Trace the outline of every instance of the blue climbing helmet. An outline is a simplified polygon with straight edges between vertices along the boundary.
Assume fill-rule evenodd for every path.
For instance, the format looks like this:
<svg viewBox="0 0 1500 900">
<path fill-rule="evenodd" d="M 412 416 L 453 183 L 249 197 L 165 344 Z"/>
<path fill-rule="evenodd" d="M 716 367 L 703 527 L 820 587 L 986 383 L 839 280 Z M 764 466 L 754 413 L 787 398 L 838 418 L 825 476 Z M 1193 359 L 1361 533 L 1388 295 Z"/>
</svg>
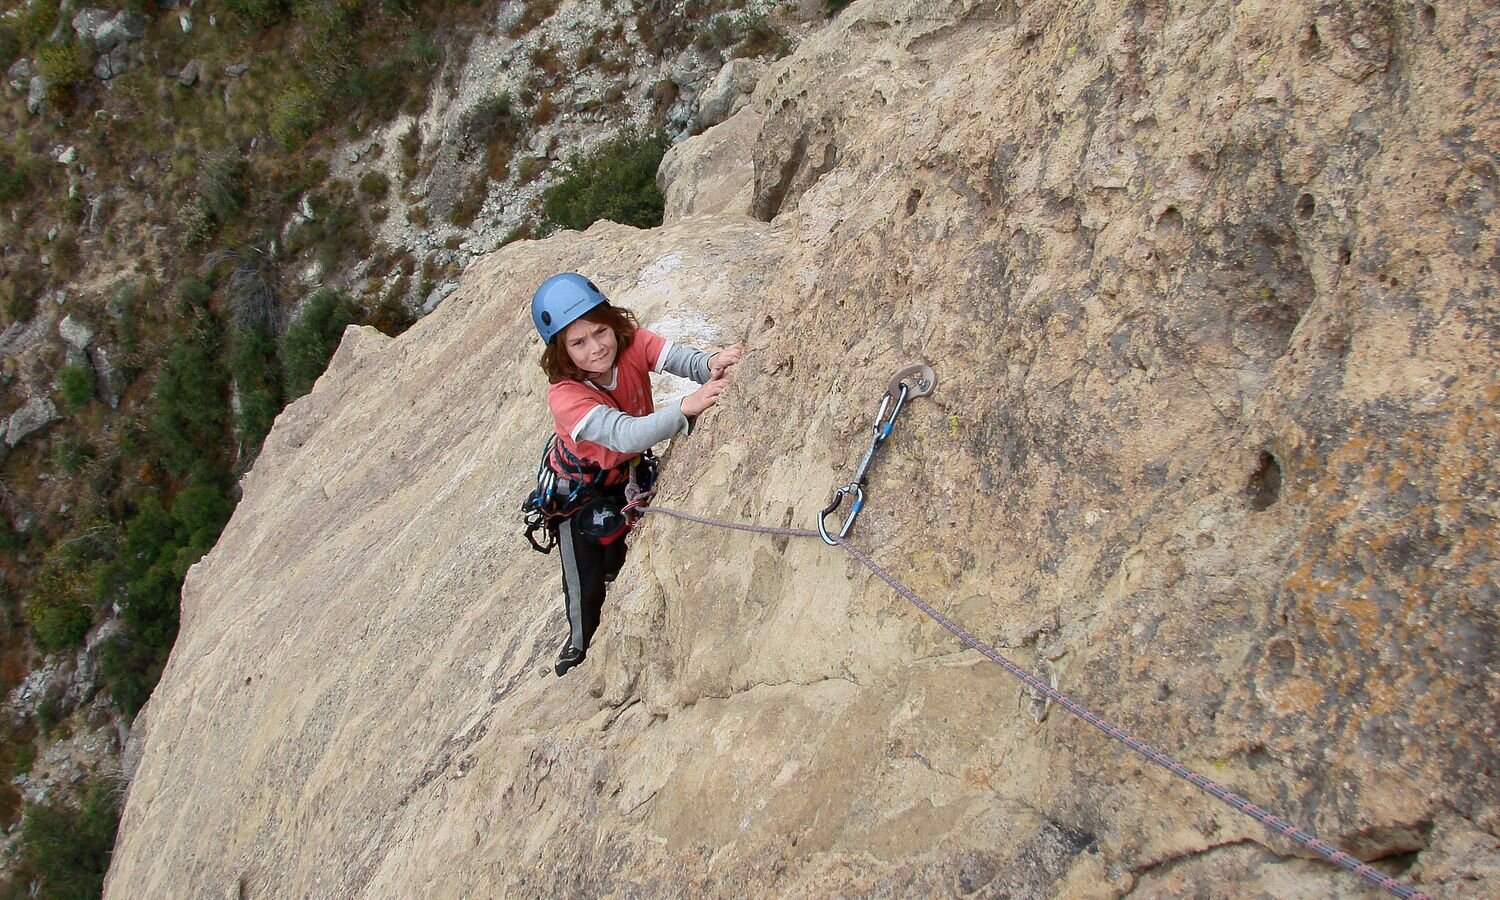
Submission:
<svg viewBox="0 0 1500 900">
<path fill-rule="evenodd" d="M 561 273 L 548 278 L 538 287 L 533 296 L 531 308 L 534 324 L 544 343 L 550 343 L 555 335 L 589 311 L 599 305 L 608 303 L 608 299 L 588 278 L 576 273 Z"/>
</svg>

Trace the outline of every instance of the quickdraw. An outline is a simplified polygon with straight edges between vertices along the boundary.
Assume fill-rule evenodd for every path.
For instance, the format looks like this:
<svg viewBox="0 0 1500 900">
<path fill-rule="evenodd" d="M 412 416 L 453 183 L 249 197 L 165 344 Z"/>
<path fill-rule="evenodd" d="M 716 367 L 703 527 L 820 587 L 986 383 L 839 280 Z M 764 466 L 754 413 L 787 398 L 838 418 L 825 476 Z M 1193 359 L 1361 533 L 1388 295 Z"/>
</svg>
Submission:
<svg viewBox="0 0 1500 900">
<path fill-rule="evenodd" d="M 824 542 L 831 546 L 837 546 L 839 542 L 830 533 L 826 520 L 839 508 L 845 495 L 852 495 L 853 499 L 850 511 L 837 531 L 837 538 L 841 539 L 847 536 L 864 502 L 863 488 L 866 484 L 868 471 L 876 451 L 888 436 L 906 400 L 929 395 L 936 387 L 936 376 L 931 367 L 924 364 L 910 364 L 896 371 L 889 381 L 874 426 L 874 438 L 859 465 L 854 479 L 846 485 L 837 488 L 829 505 L 821 511 L 818 521 L 818 530 Z"/>
</svg>

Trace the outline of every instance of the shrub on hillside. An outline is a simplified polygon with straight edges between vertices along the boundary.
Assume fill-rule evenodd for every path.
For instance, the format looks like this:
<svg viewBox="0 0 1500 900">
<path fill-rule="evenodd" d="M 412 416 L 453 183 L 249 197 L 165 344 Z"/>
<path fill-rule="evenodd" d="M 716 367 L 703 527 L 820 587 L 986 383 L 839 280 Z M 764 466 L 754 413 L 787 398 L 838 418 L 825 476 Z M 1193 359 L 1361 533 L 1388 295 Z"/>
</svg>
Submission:
<svg viewBox="0 0 1500 900">
<path fill-rule="evenodd" d="M 525 0 L 523 14 L 507 29 L 507 36 L 513 39 L 519 38 L 529 32 L 556 12 L 560 5 L 560 0 Z"/>
<path fill-rule="evenodd" d="M 50 653 L 80 644 L 92 623 L 93 607 L 99 603 L 94 582 L 96 568 L 113 555 L 113 530 L 105 529 L 90 531 L 60 542 L 49 551 L 39 568 L 22 612 L 34 634 L 38 649 Z"/>
<path fill-rule="evenodd" d="M 315 293 L 306 303 L 301 313 L 282 336 L 280 350 L 286 399 L 290 402 L 306 394 L 326 368 L 339 343 L 345 328 L 357 320 L 347 297 L 341 291 L 325 288 Z"/>
<path fill-rule="evenodd" d="M 313 87 L 305 83 L 296 83 L 285 90 L 272 102 L 270 114 L 270 127 L 272 134 L 285 150 L 294 151 L 309 137 L 321 118 L 324 99 Z"/>
<path fill-rule="evenodd" d="M 13 204 L 26 198 L 30 192 L 33 177 L 41 168 L 41 163 L 30 155 L 7 148 L 0 148 L 0 203 Z"/>
<path fill-rule="evenodd" d="M 64 407 L 71 412 L 76 412 L 84 407 L 93 399 L 97 381 L 93 368 L 84 364 L 69 364 L 59 371 L 58 379 Z"/>
<path fill-rule="evenodd" d="M 228 482 L 206 462 L 197 463 L 167 508 L 155 493 L 141 498 L 121 531 L 117 550 L 108 561 L 97 566 L 92 579 L 97 597 L 118 604 L 125 630 L 109 639 L 101 649 L 100 675 L 114 702 L 128 715 L 133 715 L 147 699 L 156 684 L 177 635 L 182 582 L 187 570 L 213 547 L 234 509 Z"/>
<path fill-rule="evenodd" d="M 199 175 L 199 192 L 209 213 L 221 224 L 227 224 L 241 213 L 249 198 L 250 180 L 250 167 L 245 157 L 235 149 L 210 157 Z"/>
<path fill-rule="evenodd" d="M 268 28 L 288 18 L 291 12 L 292 0 L 223 0 L 224 7 L 232 18 L 245 26 L 260 29 Z"/>
<path fill-rule="evenodd" d="M 187 275 L 176 284 L 177 311 L 180 316 L 192 316 L 196 313 L 206 312 L 212 293 L 212 286 L 202 279 L 194 275 Z"/>
<path fill-rule="evenodd" d="M 325 273 L 331 273 L 342 259 L 367 256 L 372 246 L 372 240 L 367 227 L 361 216 L 361 205 L 352 187 L 341 179 L 327 183 L 327 194 L 314 194 L 308 201 L 314 213 L 313 218 L 298 225 L 287 238 L 286 251 L 292 255 L 310 254 Z"/>
<path fill-rule="evenodd" d="M 358 188 L 361 195 L 372 200 L 382 200 L 388 195 L 390 187 L 390 181 L 388 176 L 381 172 L 372 170 L 362 175 L 358 183 Z"/>
<path fill-rule="evenodd" d="M 585 156 L 574 155 L 569 161 L 560 180 L 543 193 L 544 232 L 565 229 L 583 230 L 600 218 L 641 228 L 661 225 L 665 200 L 656 182 L 656 174 L 669 143 L 664 131 L 642 136 L 628 129 Z"/>
<path fill-rule="evenodd" d="M 119 822 L 118 790 L 109 781 L 95 780 L 86 787 L 81 807 L 76 810 L 60 801 L 30 806 L 26 810 L 20 834 L 18 876 L 37 885 L 36 896 L 54 898 L 91 898 L 100 896 Z"/>
<path fill-rule="evenodd" d="M 230 370 L 240 400 L 234 424 L 242 451 L 247 453 L 261 444 L 281 409 L 280 388 L 274 363 L 275 341 L 269 329 L 260 323 L 236 328 L 231 337 Z"/>
<path fill-rule="evenodd" d="M 49 44 L 38 51 L 36 63 L 37 72 L 46 80 L 50 97 L 55 100 L 90 78 L 92 61 L 87 48 L 79 44 Z"/>
<path fill-rule="evenodd" d="M 87 604 L 88 596 L 75 584 L 59 585 L 38 585 L 24 606 L 24 615 L 35 636 L 37 648 L 44 653 L 51 653 L 81 644 L 92 623 L 92 615 Z"/>
<path fill-rule="evenodd" d="M 510 148 L 520 139 L 522 128 L 520 120 L 514 113 L 509 92 L 503 93 L 483 100 L 468 111 L 462 118 L 460 132 L 468 142 L 470 147 L 479 148 L 500 144 Z"/>
<path fill-rule="evenodd" d="M 218 340 L 211 327 L 197 327 L 177 331 L 169 347 L 153 395 L 151 431 L 161 452 L 160 460 L 170 474 L 181 477 L 199 461 L 223 445 L 226 437 L 227 413 L 224 372 L 218 362 Z"/>
</svg>

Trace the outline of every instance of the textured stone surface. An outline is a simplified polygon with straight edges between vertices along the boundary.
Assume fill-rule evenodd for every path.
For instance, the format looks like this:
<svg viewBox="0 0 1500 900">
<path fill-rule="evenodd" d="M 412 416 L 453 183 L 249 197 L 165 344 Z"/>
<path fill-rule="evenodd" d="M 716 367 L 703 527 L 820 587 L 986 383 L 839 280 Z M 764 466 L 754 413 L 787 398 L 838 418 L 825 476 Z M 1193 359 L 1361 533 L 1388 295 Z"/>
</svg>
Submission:
<svg viewBox="0 0 1500 900">
<path fill-rule="evenodd" d="M 749 107 L 761 120 L 751 155 L 695 170 L 718 179 L 737 169 L 758 220 L 708 207 L 647 233 L 612 225 L 508 247 L 471 264 L 458 291 L 398 341 L 352 329 L 319 386 L 279 418 L 219 546 L 188 574 L 180 642 L 133 738 L 138 753 L 108 896 L 558 896 L 591 895 L 1368 896 L 1363 886 L 1024 692 L 849 560 L 818 542 L 726 533 L 658 519 L 639 529 L 588 663 L 564 680 L 541 676 L 563 634 L 554 560 L 527 551 L 515 521 L 547 422 L 525 301 L 542 276 L 575 267 L 674 337 L 695 342 L 748 341 L 739 383 L 665 459 L 661 502 L 714 516 L 806 527 L 863 453 L 886 377 L 910 359 L 931 361 L 943 381 L 932 398 L 912 402 L 874 465 L 856 542 L 938 608 L 1090 707 L 1202 771 L 1442 897 L 1497 892 L 1496 465 L 1496 283 L 1497 11 L 1491 6 L 1041 1 L 1027 4 L 856 3 L 766 73 Z"/>
<path fill-rule="evenodd" d="M 13 448 L 26 438 L 45 429 L 57 421 L 60 417 L 54 403 L 48 397 L 32 397 L 9 417 L 4 437 L 7 446 Z"/>
</svg>

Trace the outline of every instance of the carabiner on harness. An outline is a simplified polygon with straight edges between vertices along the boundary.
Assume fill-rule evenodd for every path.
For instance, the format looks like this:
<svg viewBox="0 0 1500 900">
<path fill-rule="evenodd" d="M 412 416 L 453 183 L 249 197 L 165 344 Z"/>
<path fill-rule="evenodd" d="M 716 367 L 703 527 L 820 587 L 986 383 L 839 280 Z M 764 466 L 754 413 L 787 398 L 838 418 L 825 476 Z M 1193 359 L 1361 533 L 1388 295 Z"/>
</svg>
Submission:
<svg viewBox="0 0 1500 900">
<path fill-rule="evenodd" d="M 868 470 L 879 447 L 889 435 L 904 404 L 908 399 L 929 395 L 936 386 L 936 377 L 931 367 L 923 364 L 912 364 L 899 369 L 891 378 L 881 403 L 874 426 L 874 436 L 859 465 L 853 480 L 844 486 L 837 488 L 830 503 L 819 515 L 818 528 L 823 540 L 830 545 L 838 544 L 830 534 L 827 518 L 837 510 L 846 494 L 854 496 L 851 509 L 836 532 L 839 538 L 846 537 L 864 503 L 864 487 L 867 483 Z"/>
</svg>

